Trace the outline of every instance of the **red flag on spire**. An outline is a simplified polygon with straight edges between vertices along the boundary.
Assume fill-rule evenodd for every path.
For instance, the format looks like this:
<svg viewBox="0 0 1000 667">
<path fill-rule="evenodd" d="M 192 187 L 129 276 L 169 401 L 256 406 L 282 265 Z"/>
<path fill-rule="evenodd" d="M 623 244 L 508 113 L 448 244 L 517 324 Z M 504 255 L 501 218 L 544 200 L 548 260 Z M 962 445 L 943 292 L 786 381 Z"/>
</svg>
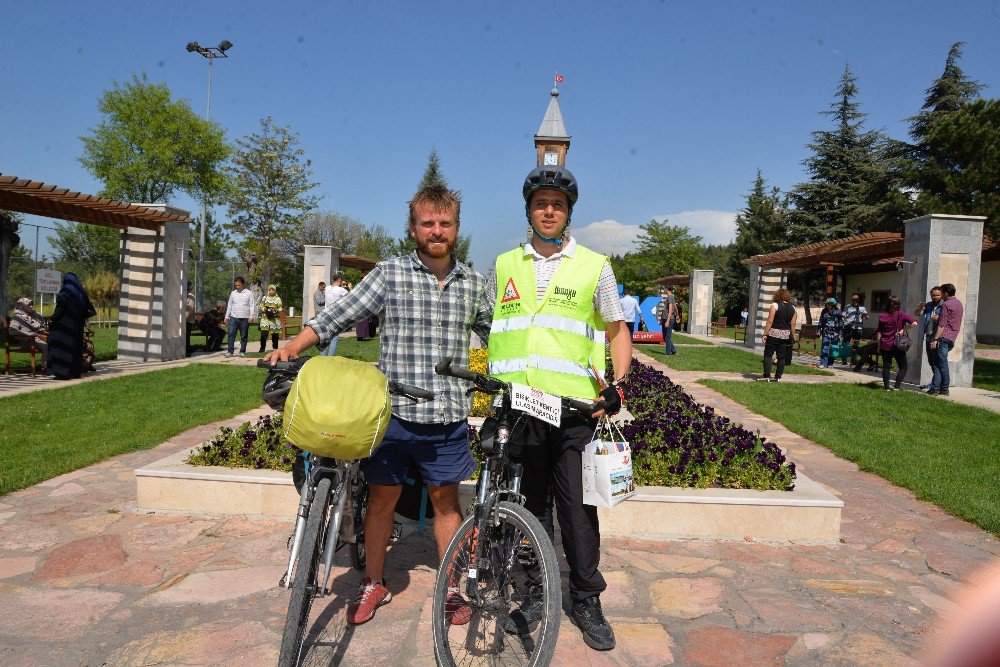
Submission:
<svg viewBox="0 0 1000 667">
<path fill-rule="evenodd" d="M 563 82 L 564 78 L 561 74 L 557 73 L 556 72 L 555 79 L 555 83 L 559 84 Z"/>
</svg>

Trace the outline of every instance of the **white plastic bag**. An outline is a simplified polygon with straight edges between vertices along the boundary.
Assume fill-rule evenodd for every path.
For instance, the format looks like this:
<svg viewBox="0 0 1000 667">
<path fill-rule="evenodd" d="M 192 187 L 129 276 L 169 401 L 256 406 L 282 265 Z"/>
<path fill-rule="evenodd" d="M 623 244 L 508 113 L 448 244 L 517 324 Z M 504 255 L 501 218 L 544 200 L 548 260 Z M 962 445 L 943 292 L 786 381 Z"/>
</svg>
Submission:
<svg viewBox="0 0 1000 667">
<path fill-rule="evenodd" d="M 583 503 L 599 507 L 611 508 L 635 494 L 635 484 L 633 474 L 631 450 L 617 426 L 609 422 L 609 427 L 605 430 L 611 435 L 600 439 L 596 435 L 602 428 L 597 429 L 594 440 L 586 446 L 582 454 Z"/>
</svg>

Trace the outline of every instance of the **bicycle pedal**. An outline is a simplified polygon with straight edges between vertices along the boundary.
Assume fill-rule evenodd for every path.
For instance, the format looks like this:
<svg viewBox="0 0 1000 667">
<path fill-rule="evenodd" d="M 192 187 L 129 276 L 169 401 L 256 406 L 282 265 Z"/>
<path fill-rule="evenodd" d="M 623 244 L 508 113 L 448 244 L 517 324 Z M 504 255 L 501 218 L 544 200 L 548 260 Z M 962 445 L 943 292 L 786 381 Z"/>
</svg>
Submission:
<svg viewBox="0 0 1000 667">
<path fill-rule="evenodd" d="M 392 530 L 391 539 L 393 542 L 401 538 L 402 532 L 402 525 L 400 522 L 394 521 Z"/>
</svg>

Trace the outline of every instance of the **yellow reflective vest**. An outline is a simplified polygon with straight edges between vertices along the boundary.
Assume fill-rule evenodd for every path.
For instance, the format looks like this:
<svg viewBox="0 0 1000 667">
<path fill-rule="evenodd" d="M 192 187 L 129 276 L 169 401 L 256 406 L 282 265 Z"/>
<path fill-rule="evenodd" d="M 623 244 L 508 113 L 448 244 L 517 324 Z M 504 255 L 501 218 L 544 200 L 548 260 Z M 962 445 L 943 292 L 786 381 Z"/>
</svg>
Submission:
<svg viewBox="0 0 1000 667">
<path fill-rule="evenodd" d="M 496 262 L 497 291 L 488 349 L 488 373 L 504 381 L 525 384 L 556 395 L 592 399 L 600 392 L 598 377 L 603 381 L 605 369 L 605 324 L 593 305 L 594 293 L 607 258 L 577 244 L 575 255 L 564 257 L 549 284 L 542 301 L 538 301 L 532 256 L 519 247 L 499 256 Z"/>
</svg>

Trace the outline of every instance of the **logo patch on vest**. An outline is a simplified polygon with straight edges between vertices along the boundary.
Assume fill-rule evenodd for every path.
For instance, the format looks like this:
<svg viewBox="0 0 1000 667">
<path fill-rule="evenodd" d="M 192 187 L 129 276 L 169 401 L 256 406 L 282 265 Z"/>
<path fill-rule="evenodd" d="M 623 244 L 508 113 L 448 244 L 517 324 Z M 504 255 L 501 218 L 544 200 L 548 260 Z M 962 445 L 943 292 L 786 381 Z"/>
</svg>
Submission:
<svg viewBox="0 0 1000 667">
<path fill-rule="evenodd" d="M 569 300 L 573 300 L 578 292 L 574 289 L 566 288 L 556 286 L 554 289 L 554 295 L 558 296 L 560 295 L 565 296 Z"/>
<path fill-rule="evenodd" d="M 520 296 L 512 277 L 510 278 L 507 283 L 501 303 L 507 303 L 507 302 L 520 299 Z"/>
</svg>

